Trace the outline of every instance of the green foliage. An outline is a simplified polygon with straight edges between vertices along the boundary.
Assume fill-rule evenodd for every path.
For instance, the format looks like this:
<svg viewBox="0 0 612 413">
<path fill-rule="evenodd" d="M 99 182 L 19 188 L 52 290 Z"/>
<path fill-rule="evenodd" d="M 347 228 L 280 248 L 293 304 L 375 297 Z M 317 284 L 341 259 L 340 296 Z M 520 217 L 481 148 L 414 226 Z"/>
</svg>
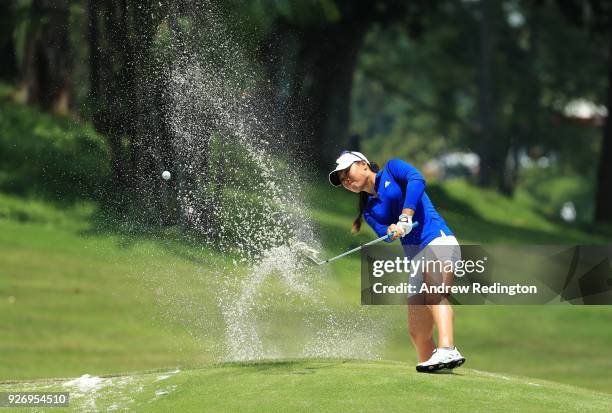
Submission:
<svg viewBox="0 0 612 413">
<path fill-rule="evenodd" d="M 431 118 L 424 116 L 416 117 L 410 120 L 404 117 L 396 120 L 388 134 L 379 135 L 378 139 L 369 139 L 363 141 L 363 151 L 381 166 L 388 160 L 397 158 L 409 160 L 413 164 L 421 166 L 426 162 L 436 156 L 448 150 L 448 141 L 441 136 L 428 136 L 428 134 L 419 134 L 417 130 L 422 130 L 419 126 L 414 125 L 431 123 Z"/>
<path fill-rule="evenodd" d="M 606 39 L 591 32 L 587 28 L 569 25 L 555 2 L 545 2 L 539 5 L 515 2 L 493 2 L 490 22 L 491 59 L 494 129 L 493 138 L 486 142 L 480 141 L 479 83 L 480 59 L 479 31 L 480 15 L 478 2 L 449 1 L 442 3 L 419 16 L 421 32 L 414 34 L 415 23 L 408 20 L 400 25 L 374 26 L 366 37 L 354 79 L 352 118 L 352 130 L 364 137 L 363 148 L 372 159 L 406 158 L 418 165 L 447 151 L 470 150 L 480 154 L 483 149 L 497 151 L 502 162 L 510 148 L 526 148 L 537 146 L 557 156 L 562 174 L 580 180 L 581 174 L 593 178 L 599 156 L 602 131 L 600 127 L 576 123 L 564 117 L 563 108 L 572 100 L 582 98 L 598 103 L 604 102 L 607 88 Z M 558 208 L 556 203 L 549 208 Z"/>
<path fill-rule="evenodd" d="M 458 14 L 452 19 L 444 14 L 423 17 L 430 24 L 421 38 L 410 37 L 409 27 L 397 25 L 387 27 L 375 26 L 367 35 L 356 72 L 352 113 L 353 117 L 353 130 L 363 136 L 366 141 L 371 139 L 372 156 L 383 158 L 405 157 L 412 160 L 416 157 L 421 161 L 430 159 L 444 150 L 468 147 L 471 143 L 472 127 L 476 104 L 476 68 L 474 64 L 477 58 L 470 38 L 476 29 L 474 19 L 463 7 L 456 7 L 451 11 Z M 414 142 L 408 151 L 404 145 L 409 141 Z M 392 156 L 386 155 L 390 148 L 395 152 Z M 377 147 L 387 153 L 378 153 Z M 413 150 L 420 147 L 418 155 Z"/>
<path fill-rule="evenodd" d="M 255 18 L 261 22 L 267 21 L 270 22 L 272 17 L 277 16 L 281 16 L 292 22 L 299 24 L 315 24 L 323 21 L 336 22 L 341 18 L 341 12 L 337 1 L 335 0 L 267 0 L 256 0 L 249 3 L 249 11 Z M 244 7 L 244 3 L 236 2 L 236 4 Z"/>
<path fill-rule="evenodd" d="M 31 108 L 11 103 L 8 97 L 9 88 L 3 85 L 0 97 L 0 184 L 1 190 L 22 194 L 38 194 L 60 199 L 69 200 L 78 197 L 86 198 L 99 197 L 107 184 L 110 172 L 108 147 L 103 137 L 96 133 L 92 125 L 41 113 Z"/>
</svg>

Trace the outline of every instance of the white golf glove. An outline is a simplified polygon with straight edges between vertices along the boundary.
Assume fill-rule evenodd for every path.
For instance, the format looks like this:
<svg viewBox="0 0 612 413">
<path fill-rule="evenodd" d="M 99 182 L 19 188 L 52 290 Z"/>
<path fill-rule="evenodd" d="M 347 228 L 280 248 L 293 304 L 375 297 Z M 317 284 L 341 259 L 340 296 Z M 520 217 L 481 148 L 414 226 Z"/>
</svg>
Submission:
<svg viewBox="0 0 612 413">
<path fill-rule="evenodd" d="M 413 227 L 412 219 L 412 215 L 403 214 L 399 216 L 399 220 L 396 225 L 396 226 L 400 231 L 400 235 L 402 238 L 410 233 Z"/>
</svg>

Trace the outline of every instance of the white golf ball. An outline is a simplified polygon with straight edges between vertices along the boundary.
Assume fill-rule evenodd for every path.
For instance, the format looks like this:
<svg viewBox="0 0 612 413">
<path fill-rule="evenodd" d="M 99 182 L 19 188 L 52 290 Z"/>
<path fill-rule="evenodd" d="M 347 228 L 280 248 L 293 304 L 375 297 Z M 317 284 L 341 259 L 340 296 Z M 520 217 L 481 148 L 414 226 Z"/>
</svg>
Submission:
<svg viewBox="0 0 612 413">
<path fill-rule="evenodd" d="M 171 173 L 168 171 L 163 171 L 162 176 L 163 179 L 165 180 L 169 180 L 171 177 Z"/>
</svg>

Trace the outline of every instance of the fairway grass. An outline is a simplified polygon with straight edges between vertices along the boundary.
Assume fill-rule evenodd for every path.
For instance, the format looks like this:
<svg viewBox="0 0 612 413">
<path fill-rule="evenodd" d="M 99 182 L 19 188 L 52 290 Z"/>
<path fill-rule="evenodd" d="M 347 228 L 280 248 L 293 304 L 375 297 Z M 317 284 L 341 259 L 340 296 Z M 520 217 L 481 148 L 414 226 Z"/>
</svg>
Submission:
<svg viewBox="0 0 612 413">
<path fill-rule="evenodd" d="M 125 410 L 140 412 L 200 411 L 227 412 L 327 412 L 350 411 L 385 412 L 393 411 L 412 412 L 505 412 L 510 411 L 533 412 L 609 412 L 612 405 L 612 395 L 552 382 L 515 376 L 495 374 L 467 368 L 435 374 L 416 373 L 410 364 L 390 361 L 322 360 L 277 360 L 268 362 L 215 364 L 187 370 L 170 370 L 118 376 L 56 379 L 31 382 L 0 383 L 0 391 L 70 391 L 70 404 L 68 408 L 58 408 L 53 411 L 98 411 Z"/>
<path fill-rule="evenodd" d="M 0 194 L 0 326 L 3 332 L 0 342 L 0 380 L 14 380 L 114 374 L 180 365 L 186 368 L 225 359 L 225 325 L 216 306 L 215 292 L 227 275 L 214 272 L 228 257 L 197 245 L 186 245 L 162 234 L 153 237 L 137 236 L 97 228 L 90 217 L 94 209 L 90 206 L 75 209 L 57 208 L 48 203 Z M 609 345 L 612 340 L 612 309 L 608 306 L 456 306 L 455 311 L 456 343 L 469 360 L 468 367 L 493 372 L 540 378 L 605 392 L 612 390 L 612 360 L 609 356 Z M 377 332 L 363 330 L 381 342 L 381 346 L 373 349 L 380 357 L 414 365 L 415 355 L 406 330 L 406 309 L 400 306 L 384 307 L 360 307 L 359 256 L 354 256 L 334 263 L 326 269 L 327 290 L 323 301 L 337 322 L 338 339 L 349 333 L 360 313 L 382 328 Z M 282 349 L 281 357 L 298 357 L 303 340 L 299 326 L 306 315 L 323 311 L 316 304 L 274 299 L 265 312 L 260 313 L 261 339 Z M 341 229 L 350 227 L 352 199 L 330 190 L 335 207 L 313 208 L 312 212 L 320 227 L 326 250 L 323 255 L 331 255 L 373 236 L 368 229 L 356 239 Z M 348 354 L 344 345 L 328 348 L 334 357 L 362 357 Z M 560 238 L 561 232 L 553 232 L 548 236 Z M 577 238 L 587 238 L 587 233 L 578 233 Z M 544 229 L 539 236 L 550 234 Z"/>
</svg>

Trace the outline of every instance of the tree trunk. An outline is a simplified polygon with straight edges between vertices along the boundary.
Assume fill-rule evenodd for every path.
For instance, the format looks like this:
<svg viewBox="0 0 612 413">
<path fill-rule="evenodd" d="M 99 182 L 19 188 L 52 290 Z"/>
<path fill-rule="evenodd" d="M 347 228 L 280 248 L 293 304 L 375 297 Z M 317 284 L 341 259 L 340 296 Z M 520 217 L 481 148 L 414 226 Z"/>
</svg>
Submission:
<svg viewBox="0 0 612 413">
<path fill-rule="evenodd" d="M 152 73 L 157 69 L 152 67 L 149 54 L 160 14 L 152 3 L 133 0 L 90 0 L 88 4 L 90 84 L 93 119 L 96 130 L 107 137 L 111 151 L 113 175 L 113 187 L 118 189 L 117 193 L 130 193 L 133 197 L 142 195 L 153 197 L 159 194 L 143 189 L 153 186 L 160 190 L 153 179 L 158 176 L 160 164 L 157 141 L 167 138 L 163 122 L 162 103 L 158 92 L 160 79 Z M 137 187 L 143 191 L 129 190 Z"/>
<path fill-rule="evenodd" d="M 480 20 L 480 36 L 479 85 L 479 98 L 478 103 L 479 107 L 480 129 L 479 144 L 476 150 L 480 158 L 480 167 L 479 184 L 482 186 L 492 186 L 494 183 L 494 177 L 500 166 L 495 151 L 496 146 L 494 141 L 496 138 L 493 118 L 494 114 L 493 103 L 493 83 L 491 77 L 491 30 L 490 26 L 491 22 L 491 17 L 490 2 L 486 1 L 480 1 L 480 8 L 481 13 Z"/>
<path fill-rule="evenodd" d="M 316 24 L 298 23 L 300 19 L 282 18 L 276 21 L 269 37 L 260 49 L 260 57 L 272 82 L 271 95 L 284 121 L 282 125 L 289 130 L 288 144 L 299 157 L 313 160 L 315 165 L 327 169 L 340 150 L 348 145 L 348 130 L 350 122 L 350 105 L 353 76 L 365 35 L 371 25 L 376 21 L 386 26 L 411 14 L 412 18 L 411 28 L 421 27 L 420 16 L 432 6 L 429 2 L 381 1 L 357 2 L 346 0 L 337 0 L 336 4 L 342 17 L 335 21 L 322 21 Z"/>
<path fill-rule="evenodd" d="M 344 23 L 335 28 L 328 36 L 333 40 L 331 47 L 319 55 L 313 68 L 313 100 L 317 102 L 314 106 L 315 123 L 313 146 L 319 150 L 319 158 L 324 168 L 328 168 L 334 161 L 341 149 L 345 148 L 348 142 L 348 129 L 350 122 L 350 107 L 353 76 L 358 56 L 368 25 Z M 317 48 L 316 43 L 311 43 L 310 47 Z M 316 122 L 317 118 L 323 122 Z"/>
<path fill-rule="evenodd" d="M 112 12 L 112 7 L 109 1 L 89 0 L 88 5 L 88 26 L 90 97 L 93 115 L 92 119 L 96 130 L 107 137 L 111 156 L 112 180 L 115 195 L 121 195 L 127 188 L 127 178 L 129 174 L 125 150 L 121 142 L 125 122 L 121 114 L 117 112 L 118 103 L 121 98 L 117 92 L 119 88 L 117 74 L 113 73 L 112 64 L 117 59 L 113 52 L 117 49 L 121 50 L 121 45 L 117 44 L 114 33 L 117 28 L 121 30 L 121 25 L 114 23 L 117 18 L 116 11 Z"/>
<path fill-rule="evenodd" d="M 500 187 L 499 189 L 502 194 L 508 197 L 513 197 L 518 177 L 518 149 L 516 145 L 516 141 L 512 136 L 509 142 L 509 146 L 507 151 L 507 155 L 502 169 L 502 173 L 500 179 Z"/>
<path fill-rule="evenodd" d="M 11 81 L 13 81 L 17 75 L 17 70 L 15 48 L 14 38 L 15 20 L 16 18 L 14 10 L 15 5 L 13 0 L 4 0 L 0 2 L 0 79 Z"/>
<path fill-rule="evenodd" d="M 528 146 L 540 139 L 540 104 L 541 88 L 538 76 L 537 63 L 539 52 L 539 33 L 541 25 L 540 13 L 542 5 L 536 2 L 526 13 L 529 30 L 527 51 L 523 54 L 515 43 L 514 49 L 517 58 L 524 62 L 524 67 L 522 64 L 519 74 L 522 80 L 514 108 L 514 116 L 510 126 L 505 166 L 501 169 L 500 192 L 507 196 L 513 196 L 518 179 L 519 166 L 518 161 L 518 149 L 522 146 Z M 518 43 L 519 38 L 513 40 Z"/>
<path fill-rule="evenodd" d="M 67 0 L 32 0 L 30 18 L 31 28 L 27 35 L 23 61 L 23 74 L 17 91 L 15 95 L 17 99 L 25 103 L 38 105 L 44 110 L 59 114 L 67 114 L 70 110 L 72 94 L 71 80 L 72 66 L 72 60 L 69 36 L 69 12 Z"/>
<path fill-rule="evenodd" d="M 350 101 L 353 77 L 359 51 L 369 24 L 365 21 L 359 22 L 342 22 L 323 26 L 295 28 L 298 51 L 295 64 L 292 68 L 290 80 L 278 85 L 282 88 L 289 86 L 290 93 L 284 100 L 286 124 L 292 129 L 293 145 L 299 156 L 306 156 L 313 160 L 317 166 L 327 167 L 332 163 L 338 153 L 347 143 L 350 118 Z M 280 91 L 281 99 L 284 92 Z"/>
<path fill-rule="evenodd" d="M 602 146 L 600 154 L 599 168 L 598 172 L 595 220 L 599 222 L 612 222 L 612 128 L 611 113 L 608 114 L 604 128 Z M 612 31 L 609 31 L 608 74 L 607 106 L 609 110 L 612 106 Z"/>
</svg>

